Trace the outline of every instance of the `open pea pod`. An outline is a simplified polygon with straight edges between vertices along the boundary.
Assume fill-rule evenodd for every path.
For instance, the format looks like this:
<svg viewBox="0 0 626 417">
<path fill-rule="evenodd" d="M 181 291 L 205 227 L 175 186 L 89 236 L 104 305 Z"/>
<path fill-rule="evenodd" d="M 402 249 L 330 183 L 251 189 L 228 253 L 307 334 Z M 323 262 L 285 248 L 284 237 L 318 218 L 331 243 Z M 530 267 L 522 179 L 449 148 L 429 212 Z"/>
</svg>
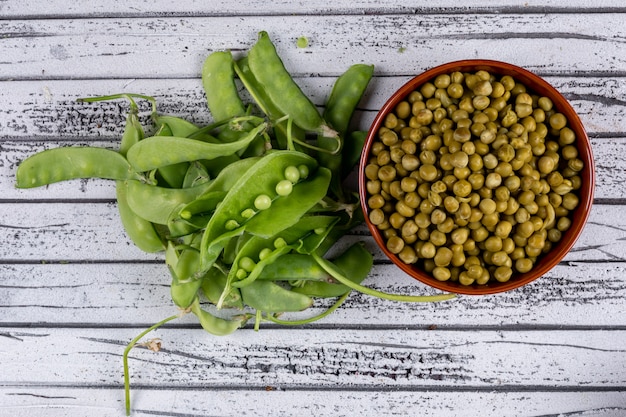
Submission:
<svg viewBox="0 0 626 417">
<path fill-rule="evenodd" d="M 227 156 L 247 147 L 251 142 L 262 134 L 267 127 L 267 123 L 261 123 L 237 140 L 229 143 L 207 143 L 199 140 L 182 137 L 166 136 L 152 136 L 141 141 L 130 148 L 127 155 L 128 161 L 136 171 L 143 172 L 183 162 L 188 162 L 198 160 L 210 160 L 220 157 Z"/>
<path fill-rule="evenodd" d="M 173 210 L 170 214 L 167 224 L 169 231 L 171 237 L 178 237 L 187 235 L 205 228 L 213 213 L 218 205 L 223 199 L 226 194 L 226 191 L 209 191 L 204 193 L 197 198 L 186 204 L 182 204 Z"/>
<path fill-rule="evenodd" d="M 307 216 L 291 227 L 269 238 L 253 236 L 239 250 L 229 273 L 229 283 L 236 287 L 243 287 L 248 285 L 259 277 L 264 268 L 277 262 L 282 262 L 283 256 L 293 251 L 303 254 L 312 253 L 324 239 L 324 237 L 339 218 L 328 216 Z M 254 261 L 252 269 L 246 272 L 245 277 L 236 280 L 241 269 L 246 269 L 241 264 L 243 258 Z"/>
<path fill-rule="evenodd" d="M 323 173 L 295 184 L 290 194 L 286 196 L 279 196 L 276 191 L 277 184 L 285 179 L 285 168 L 292 166 L 306 166 L 311 172 L 315 170 L 317 164 L 314 159 L 302 153 L 289 151 L 274 151 L 261 158 L 241 176 L 231 188 L 207 225 L 202 241 L 202 269 L 208 269 L 221 253 L 230 236 L 236 236 L 246 231 L 259 235 L 270 236 L 294 224 L 309 209 L 309 204 L 313 205 L 325 195 L 328 186 L 325 182 Z M 257 202 L 260 195 L 271 202 L 269 206 L 260 206 Z M 248 217 L 245 213 L 253 213 L 253 217 Z"/>
</svg>

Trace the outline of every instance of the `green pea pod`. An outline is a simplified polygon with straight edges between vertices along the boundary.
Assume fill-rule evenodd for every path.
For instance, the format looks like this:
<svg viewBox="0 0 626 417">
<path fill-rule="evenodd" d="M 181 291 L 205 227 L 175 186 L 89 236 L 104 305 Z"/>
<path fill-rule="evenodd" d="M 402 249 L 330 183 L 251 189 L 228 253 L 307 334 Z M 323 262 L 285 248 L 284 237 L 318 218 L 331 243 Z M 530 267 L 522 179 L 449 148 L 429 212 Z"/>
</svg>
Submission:
<svg viewBox="0 0 626 417">
<path fill-rule="evenodd" d="M 130 207 L 128 203 L 128 184 L 124 181 L 116 181 L 116 196 L 119 214 L 126 233 L 133 243 L 140 249 L 146 252 L 151 253 L 162 251 L 164 247 L 163 241 L 155 229 L 153 224 L 149 221 L 137 215 Z"/>
<path fill-rule="evenodd" d="M 164 136 L 188 137 L 198 131 L 199 127 L 192 123 L 184 119 L 178 117 L 172 116 L 154 114 L 153 118 L 157 126 L 165 125 L 169 128 L 170 134 L 168 135 L 161 135 Z"/>
<path fill-rule="evenodd" d="M 83 178 L 96 178 L 116 180 L 139 180 L 143 179 L 142 175 L 134 171 L 125 158 L 119 153 L 108 149 L 92 147 L 64 147 L 45 150 L 27 158 L 19 165 L 16 174 L 16 188 L 30 188 L 42 186 L 62 181 Z"/>
<path fill-rule="evenodd" d="M 282 256 L 272 263 L 265 266 L 258 276 L 257 280 L 288 281 L 330 281 L 331 277 L 310 255 L 295 253 L 291 253 Z"/>
<path fill-rule="evenodd" d="M 360 159 L 367 136 L 368 131 L 354 131 L 345 137 L 342 152 L 341 174 L 341 178 L 344 179 L 349 175 L 358 164 Z"/>
<path fill-rule="evenodd" d="M 175 237 L 179 237 L 187 235 L 205 228 L 213 212 L 217 206 L 223 199 L 226 194 L 226 191 L 205 191 L 202 195 L 187 204 L 182 204 L 173 210 L 170 214 L 167 224 L 170 234 L 170 238 Z"/>
<path fill-rule="evenodd" d="M 342 271 L 344 275 L 353 282 L 359 284 L 367 277 L 373 265 L 373 257 L 371 253 L 365 249 L 364 245 L 360 242 L 351 246 L 334 260 L 333 263 L 338 270 Z M 298 287 L 293 288 L 292 291 L 314 297 L 321 297 L 325 298 L 332 297 L 337 297 L 351 291 L 352 289 L 342 284 L 336 283 L 330 283 L 334 280 L 328 280 L 327 282 L 319 281 L 308 281 Z M 310 259 L 315 262 L 312 258 Z"/>
<path fill-rule="evenodd" d="M 372 77 L 374 68 L 374 65 L 356 64 L 348 68 L 341 76 L 337 78 L 326 104 L 325 110 L 323 114 L 324 120 L 343 137 L 347 135 L 350 122 L 353 114 L 357 106 L 361 100 Z"/>
<path fill-rule="evenodd" d="M 182 184 L 182 188 L 191 188 L 198 185 L 208 182 L 210 180 L 210 176 L 206 168 L 203 164 L 198 161 L 194 161 L 189 164 Z"/>
<path fill-rule="evenodd" d="M 291 129 L 289 129 L 289 124 L 287 120 L 283 120 L 285 115 L 281 110 L 277 108 L 268 96 L 265 90 L 259 83 L 250 69 L 247 56 L 234 63 L 234 67 L 237 74 L 242 83 L 259 107 L 273 123 L 274 132 L 280 149 L 290 149 L 293 142 L 302 143 L 305 141 L 305 133 L 301 128 L 296 125 L 291 124 Z M 301 151 L 297 144 L 292 146 Z"/>
<path fill-rule="evenodd" d="M 202 308 L 198 299 L 196 299 L 190 306 L 192 313 L 197 316 L 203 329 L 211 334 L 218 336 L 224 336 L 232 333 L 244 325 L 247 321 L 247 317 L 243 315 L 230 320 L 217 317 L 208 312 Z"/>
<path fill-rule="evenodd" d="M 257 41 L 249 51 L 248 60 L 251 71 L 265 91 L 268 97 L 281 112 L 293 119 L 294 123 L 305 130 L 331 137 L 336 133 L 324 121 L 316 107 L 295 82 L 285 67 L 266 31 L 261 31 Z"/>
<path fill-rule="evenodd" d="M 342 152 L 349 125 L 354 111 L 361 99 L 373 74 L 373 65 L 355 64 L 337 79 L 327 101 L 323 117 L 339 134 L 339 139 L 326 137 L 322 135 L 318 136 L 317 145 L 326 152 L 318 152 L 318 160 L 322 166 L 329 168 L 333 174 L 333 178 L 331 182 L 331 190 L 338 198 L 343 199 L 344 195 L 342 188 Z"/>
<path fill-rule="evenodd" d="M 116 197 L 119 215 L 124 228 L 127 235 L 138 248 L 146 252 L 152 253 L 164 250 L 164 245 L 161 238 L 155 229 L 152 223 L 135 214 L 130 208 L 128 204 L 128 191 L 127 184 L 119 179 L 116 183 Z M 126 118 L 126 123 L 120 145 L 120 154 L 125 155 L 126 151 L 133 145 L 143 139 L 144 132 L 137 115 L 137 107 L 131 99 L 131 108 Z"/>
<path fill-rule="evenodd" d="M 143 172 L 169 165 L 198 160 L 209 160 L 232 154 L 241 149 L 245 148 L 267 128 L 267 123 L 261 123 L 236 142 L 215 144 L 203 142 L 198 140 L 179 137 L 155 136 L 144 139 L 129 149 L 128 154 L 128 160 L 134 169 L 139 172 Z"/>
<path fill-rule="evenodd" d="M 213 304 L 217 304 L 226 286 L 227 275 L 220 269 L 215 267 L 210 269 L 202 280 L 202 284 L 201 288 L 206 298 Z M 222 305 L 225 308 L 232 308 L 243 309 L 243 304 L 240 291 L 236 288 L 231 288 L 227 295 L 224 298 Z"/>
<path fill-rule="evenodd" d="M 289 312 L 302 311 L 312 306 L 313 300 L 306 295 L 293 292 L 271 281 L 261 281 L 257 280 L 248 286 L 241 288 L 241 292 L 244 304 L 259 311 L 268 312 Z"/>
<path fill-rule="evenodd" d="M 289 166 L 305 165 L 312 171 L 317 165 L 314 159 L 301 153 L 288 151 L 275 151 L 261 158 L 240 177 L 232 186 L 209 222 L 203 236 L 202 245 L 202 253 L 203 269 L 208 269 L 218 257 L 227 241 L 227 236 L 237 236 L 245 231 L 243 227 L 236 227 L 235 231 L 230 225 L 241 225 L 245 223 L 250 223 L 262 232 L 267 232 L 256 220 L 259 216 L 268 223 L 264 228 L 272 230 L 272 225 L 287 223 L 283 228 L 287 227 L 298 220 L 290 217 L 271 216 L 274 210 L 263 210 L 258 212 L 250 220 L 241 215 L 246 209 L 255 209 L 254 202 L 259 195 L 267 196 L 272 199 L 276 198 L 275 186 L 284 179 L 284 171 Z M 290 208 L 295 205 L 291 202 L 291 206 L 284 209 L 285 214 L 290 214 Z M 272 206 L 285 198 L 277 198 Z M 269 217 L 263 213 L 270 211 Z M 267 237 L 276 233 L 270 232 Z"/>
<path fill-rule="evenodd" d="M 215 121 L 225 120 L 230 118 L 244 115 L 246 111 L 235 84 L 232 54 L 228 51 L 218 51 L 210 54 L 205 60 L 202 69 L 202 82 L 206 97 L 208 107 Z"/>
<path fill-rule="evenodd" d="M 183 282 L 178 279 L 174 273 L 172 273 L 172 279 L 170 287 L 170 292 L 172 300 L 177 306 L 183 309 L 188 308 L 196 298 L 203 280 L 196 279 L 187 282 Z"/>
<path fill-rule="evenodd" d="M 139 216 L 153 223 L 158 224 L 167 225 L 170 218 L 171 212 L 183 204 L 186 204 L 194 200 L 211 188 L 211 182 L 200 185 L 192 188 L 182 189 L 174 189 L 150 185 L 137 181 L 127 180 L 128 192 L 128 203 L 131 209 Z"/>
<path fill-rule="evenodd" d="M 166 136 L 187 137 L 196 133 L 199 129 L 197 126 L 183 119 L 176 117 L 159 115 L 155 112 L 152 117 L 159 128 L 154 136 Z M 161 179 L 171 188 L 181 188 L 188 169 L 188 162 L 182 162 L 180 163 L 159 167 L 158 172 Z"/>
</svg>

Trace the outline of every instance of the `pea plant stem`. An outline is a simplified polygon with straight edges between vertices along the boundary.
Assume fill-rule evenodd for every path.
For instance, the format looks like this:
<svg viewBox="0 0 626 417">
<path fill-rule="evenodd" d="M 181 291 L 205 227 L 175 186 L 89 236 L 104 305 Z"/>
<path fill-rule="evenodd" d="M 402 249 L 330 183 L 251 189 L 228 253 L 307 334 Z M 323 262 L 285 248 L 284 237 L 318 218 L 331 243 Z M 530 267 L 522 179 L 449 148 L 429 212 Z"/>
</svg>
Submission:
<svg viewBox="0 0 626 417">
<path fill-rule="evenodd" d="M 124 351 L 123 356 L 124 378 L 125 392 L 125 397 L 126 415 L 130 416 L 131 409 L 130 400 L 130 379 L 128 361 L 128 357 L 129 353 L 139 340 L 147 334 L 153 330 L 163 325 L 168 322 L 179 318 L 181 314 L 177 314 L 160 321 L 142 332 L 133 339 L 131 341 L 127 346 Z"/>
<path fill-rule="evenodd" d="M 401 294 L 395 294 L 383 292 L 367 287 L 355 283 L 336 270 L 330 262 L 323 258 L 317 253 L 313 252 L 312 255 L 319 265 L 335 279 L 339 282 L 354 290 L 376 297 L 393 301 L 408 302 L 433 302 L 449 300 L 457 296 L 454 294 L 444 294 L 428 296 L 417 296 Z"/>
</svg>

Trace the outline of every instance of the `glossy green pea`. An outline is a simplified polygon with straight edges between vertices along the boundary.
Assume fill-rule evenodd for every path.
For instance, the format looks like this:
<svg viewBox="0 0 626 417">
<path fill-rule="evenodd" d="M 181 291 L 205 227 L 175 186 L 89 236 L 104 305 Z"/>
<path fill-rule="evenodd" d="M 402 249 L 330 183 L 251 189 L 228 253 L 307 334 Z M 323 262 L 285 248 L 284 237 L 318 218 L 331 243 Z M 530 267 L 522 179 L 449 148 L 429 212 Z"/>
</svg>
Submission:
<svg viewBox="0 0 626 417">
<path fill-rule="evenodd" d="M 373 265 L 373 257 L 371 253 L 365 249 L 364 244 L 358 243 L 351 246 L 333 261 L 334 266 L 353 282 L 359 284 L 367 277 Z M 328 282 L 318 281 L 313 281 L 305 282 L 304 285 L 294 288 L 293 291 L 315 297 L 337 297 L 351 291 L 352 289 L 342 284 L 335 283 L 330 278 Z"/>
<path fill-rule="evenodd" d="M 92 147 L 65 147 L 49 149 L 33 155 L 24 160 L 18 167 L 16 174 L 16 188 L 30 188 L 42 186 L 62 181 L 83 178 L 98 178 L 116 180 L 139 180 L 143 178 L 139 173 L 135 172 L 124 157 L 119 153 L 108 149 Z"/>
<path fill-rule="evenodd" d="M 210 54 L 205 60 L 202 69 L 202 82 L 206 97 L 208 107 L 215 121 L 225 120 L 230 118 L 244 115 L 246 110 L 244 105 L 239 95 L 235 81 L 232 54 L 228 51 L 218 51 Z"/>
<path fill-rule="evenodd" d="M 129 163 L 137 172 L 143 172 L 181 162 L 186 162 L 198 160 L 209 160 L 232 154 L 246 147 L 267 128 L 267 123 L 261 123 L 236 142 L 218 144 L 208 143 L 193 139 L 179 137 L 153 136 L 145 139 L 130 148 L 127 155 Z"/>
<path fill-rule="evenodd" d="M 247 316 L 243 315 L 234 318 L 230 320 L 217 317 L 203 309 L 202 309 L 198 299 L 196 299 L 190 306 L 192 313 L 197 316 L 201 325 L 208 333 L 218 336 L 224 336 L 232 333 L 244 325 L 247 320 Z"/>
<path fill-rule="evenodd" d="M 271 281 L 262 281 L 258 280 L 245 287 L 241 288 L 241 292 L 244 304 L 259 311 L 268 312 L 291 312 L 304 310 L 312 306 L 313 302 L 312 298 L 305 295 L 293 292 Z"/>
<path fill-rule="evenodd" d="M 268 97 L 281 112 L 291 118 L 295 124 L 305 130 L 332 137 L 334 132 L 327 125 L 321 116 L 317 108 L 295 82 L 285 67 L 266 31 L 261 31 L 257 41 L 250 50 L 248 56 L 248 63 L 253 74 L 265 91 Z"/>
<path fill-rule="evenodd" d="M 182 189 L 174 189 L 155 186 L 138 181 L 130 180 L 127 181 L 128 191 L 128 203 L 131 209 L 139 216 L 153 223 L 167 225 L 172 211 L 184 204 L 191 202 L 209 190 L 212 183 L 208 182 L 192 188 Z"/>
</svg>

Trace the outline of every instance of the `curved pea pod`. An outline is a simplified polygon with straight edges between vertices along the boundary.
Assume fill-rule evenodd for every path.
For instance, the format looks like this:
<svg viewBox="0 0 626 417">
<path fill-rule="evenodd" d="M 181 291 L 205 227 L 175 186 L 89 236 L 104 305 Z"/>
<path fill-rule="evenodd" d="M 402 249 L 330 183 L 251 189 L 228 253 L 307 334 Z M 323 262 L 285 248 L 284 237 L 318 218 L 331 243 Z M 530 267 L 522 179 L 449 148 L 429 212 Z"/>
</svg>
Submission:
<svg viewBox="0 0 626 417">
<path fill-rule="evenodd" d="M 116 184 L 116 196 L 120 218 L 127 235 L 138 248 L 146 252 L 151 253 L 158 252 L 164 250 L 164 243 L 151 222 L 137 215 L 130 207 L 128 203 L 128 187 L 126 182 L 119 180 Z"/>
<path fill-rule="evenodd" d="M 165 125 L 169 130 L 169 134 L 163 134 L 163 136 L 188 137 L 193 134 L 199 131 L 200 128 L 196 125 L 184 119 L 178 117 L 165 115 L 161 115 L 155 114 L 153 118 L 155 122 L 159 127 Z"/>
<path fill-rule="evenodd" d="M 259 311 L 268 312 L 292 312 L 305 310 L 313 305 L 313 299 L 305 295 L 293 292 L 271 281 L 262 281 L 258 280 L 245 287 L 241 288 L 241 292 L 244 304 Z"/>
<path fill-rule="evenodd" d="M 367 136 L 368 131 L 353 131 L 344 138 L 344 143 L 342 151 L 341 174 L 341 178 L 346 178 L 352 171 L 359 162 L 361 155 Z"/>
<path fill-rule="evenodd" d="M 190 306 L 192 313 L 197 316 L 203 329 L 211 334 L 218 336 L 224 336 L 232 333 L 244 325 L 248 319 L 245 315 L 235 317 L 230 320 L 217 317 L 203 309 L 202 308 L 198 299 L 196 299 Z"/>
<path fill-rule="evenodd" d="M 330 179 L 330 172 L 324 168 L 319 168 L 317 174 L 307 181 L 295 185 L 291 194 L 277 199 L 272 203 L 272 207 L 256 214 L 242 226 L 219 237 L 206 246 L 206 256 L 207 264 L 210 265 L 219 254 L 225 243 L 231 238 L 246 231 L 254 235 L 262 237 L 269 237 L 295 224 L 315 203 L 325 195 Z"/>
<path fill-rule="evenodd" d="M 262 87 L 271 101 L 283 114 L 288 115 L 301 129 L 322 134 L 331 137 L 336 133 L 326 123 L 320 114 L 317 108 L 302 91 L 286 69 L 273 44 L 267 32 L 261 30 L 257 41 L 249 51 L 248 56 L 248 62 L 251 71 Z"/>
<path fill-rule="evenodd" d="M 266 93 L 265 90 L 259 83 L 250 69 L 247 56 L 234 63 L 234 67 L 236 72 L 243 84 L 258 106 L 267 116 L 273 123 L 273 130 L 280 149 L 288 149 L 292 141 L 305 141 L 305 133 L 301 128 L 296 125 L 291 124 L 291 130 L 287 120 L 282 120 L 285 115 L 282 111 L 275 106 Z M 295 144 L 296 150 L 301 150 Z"/>
<path fill-rule="evenodd" d="M 334 260 L 332 264 L 353 282 L 360 284 L 368 275 L 373 265 L 373 257 L 371 253 L 365 249 L 364 245 L 360 242 L 351 246 Z M 292 288 L 292 291 L 314 297 L 338 297 L 352 290 L 343 284 L 336 283 L 333 279 L 326 282 L 320 281 L 307 281 L 301 286 Z"/>
<path fill-rule="evenodd" d="M 331 276 L 309 255 L 296 253 L 290 253 L 282 256 L 272 263 L 265 266 L 258 276 L 257 280 L 288 281 L 321 281 L 323 282 L 331 280 Z"/>
<path fill-rule="evenodd" d="M 142 180 L 143 176 L 134 170 L 124 157 L 119 153 L 108 149 L 93 147 L 65 147 L 49 149 L 35 154 L 22 161 L 18 168 L 16 174 L 16 188 L 30 188 L 42 186 L 62 181 L 83 178 L 96 178 L 116 180 Z"/>
<path fill-rule="evenodd" d="M 221 269 L 214 267 L 209 270 L 202 280 L 201 289 L 207 299 L 213 304 L 217 304 L 225 288 L 226 288 L 227 276 Z M 223 308 L 232 308 L 243 309 L 243 304 L 240 291 L 236 288 L 231 288 L 224 298 L 222 304 Z"/>
<path fill-rule="evenodd" d="M 172 300 L 177 306 L 184 309 L 189 307 L 197 296 L 197 294 L 202 284 L 202 280 L 197 279 L 187 282 L 182 282 L 173 274 L 170 288 L 170 292 Z"/>
<path fill-rule="evenodd" d="M 261 123 L 236 141 L 228 143 L 207 143 L 199 140 L 179 137 L 159 136 L 153 136 L 145 139 L 130 148 L 127 155 L 129 163 L 136 171 L 143 172 L 178 163 L 199 160 L 209 160 L 230 155 L 246 147 L 256 138 L 263 133 L 267 127 L 267 123 Z"/>
<path fill-rule="evenodd" d="M 136 181 L 130 180 L 127 181 L 128 191 L 128 202 L 131 209 L 139 216 L 153 223 L 158 224 L 167 225 L 172 211 L 181 205 L 186 204 L 194 200 L 207 191 L 212 186 L 210 182 L 192 188 L 182 189 L 174 189 L 155 186 Z"/>
<path fill-rule="evenodd" d="M 152 223 L 140 217 L 129 208 L 128 201 L 128 193 L 127 184 L 119 179 L 116 183 L 116 197 L 119 215 L 124 228 L 127 235 L 138 248 L 146 252 L 152 253 L 161 251 L 165 249 L 164 243 L 154 227 Z M 137 108 L 131 100 L 131 110 L 126 118 L 126 123 L 120 145 L 120 152 L 123 156 L 129 148 L 143 138 L 144 132 L 137 115 Z"/>
<path fill-rule="evenodd" d="M 239 235 L 244 232 L 246 228 L 253 228 L 248 232 L 267 236 L 271 236 L 281 230 L 294 224 L 306 212 L 312 196 L 315 200 L 314 204 L 325 195 L 326 189 L 322 190 L 323 195 L 319 198 L 320 190 L 325 185 L 318 179 L 313 185 L 316 193 L 309 193 L 298 191 L 302 184 L 307 184 L 312 181 L 306 181 L 296 184 L 289 196 L 278 198 L 275 188 L 278 183 L 284 179 L 284 171 L 289 166 L 306 165 L 312 172 L 318 163 L 312 158 L 299 152 L 283 151 L 275 151 L 261 158 L 240 177 L 230 189 L 222 202 L 211 218 L 203 235 L 202 244 L 202 255 L 203 269 L 208 269 L 217 258 L 230 237 Z M 270 208 L 256 212 L 252 218 L 247 218 L 242 215 L 248 209 L 255 210 L 255 199 L 260 195 L 264 195 L 274 200 Z M 301 203 L 302 207 L 294 203 L 301 194 L 305 194 Z"/>
<path fill-rule="evenodd" d="M 206 97 L 208 107 L 215 121 L 219 121 L 245 114 L 245 107 L 239 95 L 235 81 L 232 55 L 230 51 L 217 51 L 210 54 L 205 60 L 202 69 L 202 82 Z"/>
<path fill-rule="evenodd" d="M 373 65 L 355 64 L 348 68 L 348 70 L 337 79 L 327 101 L 323 117 L 339 134 L 339 140 L 322 135 L 318 136 L 317 146 L 327 151 L 318 153 L 318 160 L 322 166 L 329 168 L 333 173 L 333 179 L 331 183 L 331 189 L 336 196 L 343 198 L 343 192 L 341 188 L 342 176 L 342 155 L 346 137 L 352 116 L 366 89 L 373 74 Z"/>
</svg>

